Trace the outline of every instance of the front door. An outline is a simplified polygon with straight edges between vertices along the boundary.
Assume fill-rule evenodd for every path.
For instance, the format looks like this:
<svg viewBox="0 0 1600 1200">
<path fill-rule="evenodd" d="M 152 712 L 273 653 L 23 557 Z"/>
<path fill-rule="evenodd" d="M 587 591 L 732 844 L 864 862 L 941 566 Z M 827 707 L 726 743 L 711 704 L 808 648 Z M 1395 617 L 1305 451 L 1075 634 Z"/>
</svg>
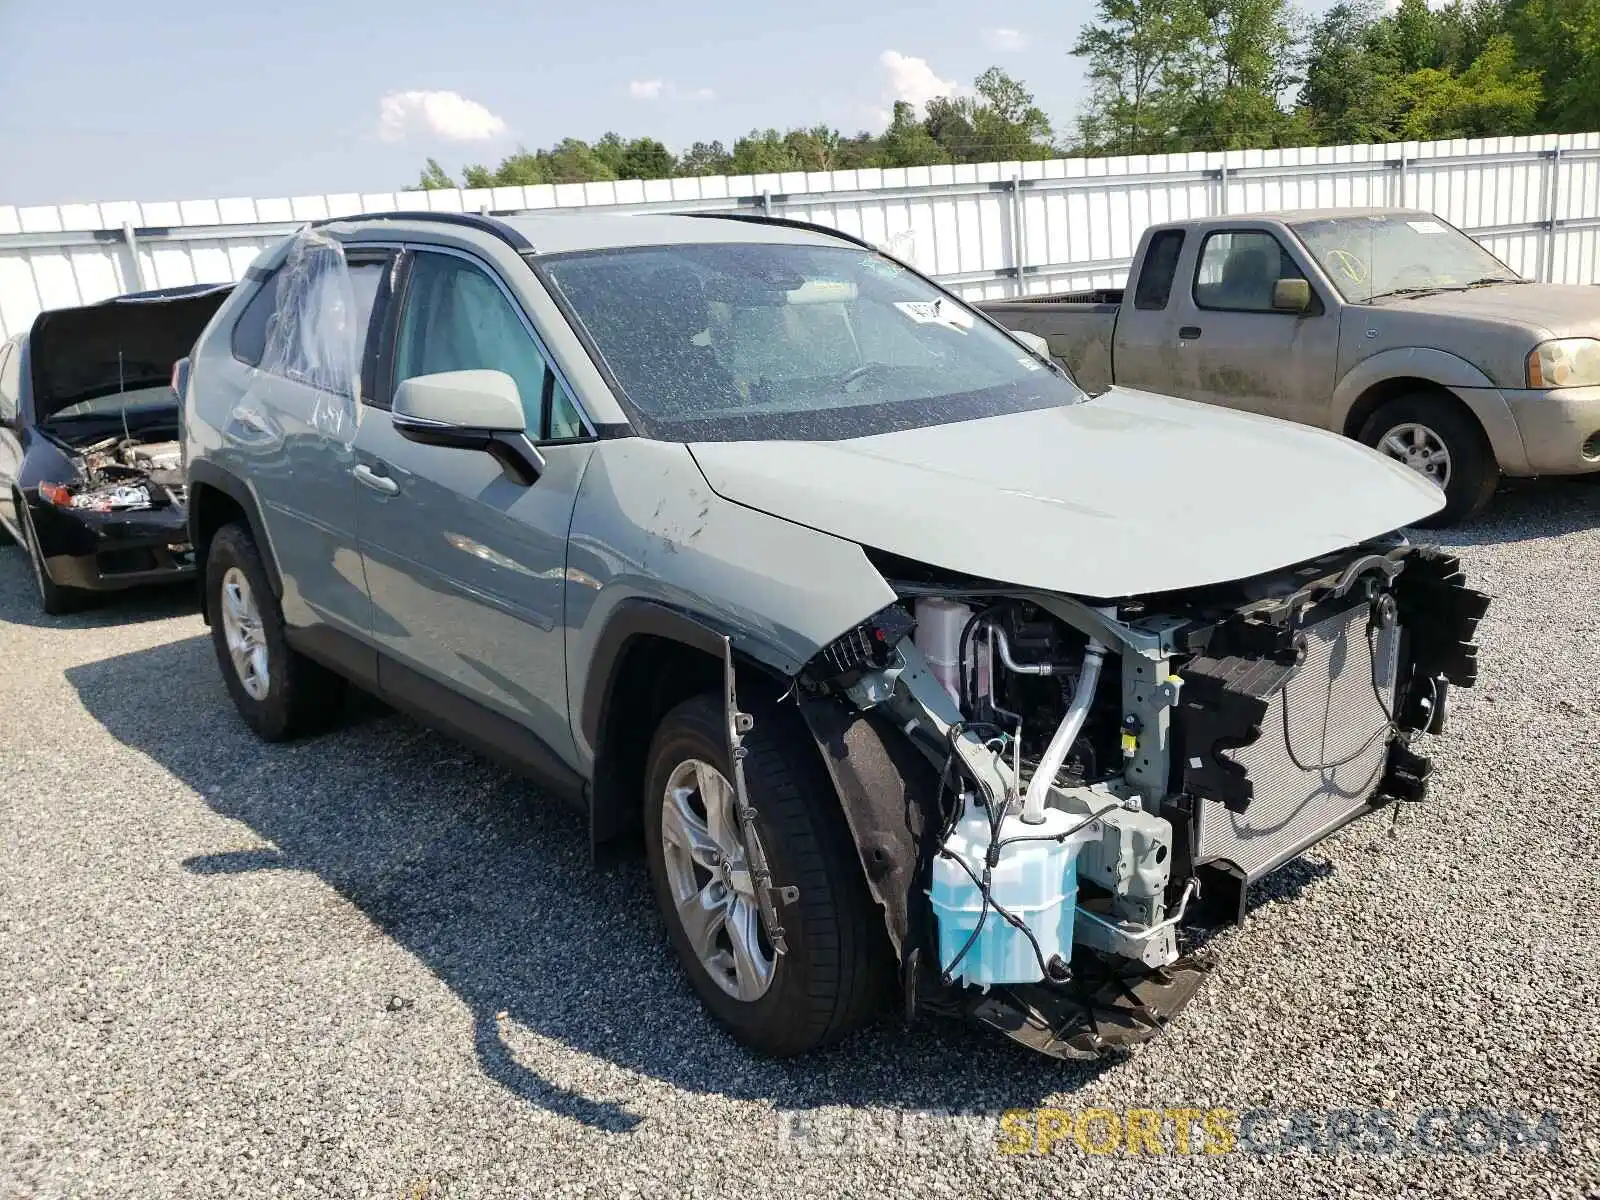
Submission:
<svg viewBox="0 0 1600 1200">
<path fill-rule="evenodd" d="M 1312 309 L 1304 314 L 1273 309 L 1274 287 L 1278 280 L 1308 278 L 1300 263 L 1272 232 L 1260 228 L 1209 232 L 1199 248 L 1193 278 L 1176 308 L 1181 314 L 1174 330 L 1186 368 L 1176 394 L 1204 402 L 1320 426 L 1324 424 L 1333 387 L 1338 343 L 1338 315 L 1318 293 L 1319 284 L 1312 282 Z"/>
<path fill-rule="evenodd" d="M 384 411 L 364 411 L 356 444 L 361 548 L 373 606 L 373 634 L 388 660 L 379 664 L 380 683 L 392 662 L 524 725 L 567 762 L 574 752 L 567 712 L 563 617 L 567 533 L 581 475 L 593 448 L 568 391 L 551 367 L 522 308 L 487 266 L 464 255 L 418 249 L 410 257 L 393 352 L 392 383 L 422 375 L 465 369 L 499 369 L 515 379 L 524 402 L 528 433 L 541 447 L 547 469 L 531 487 L 517 483 L 486 453 L 423 445 L 401 438 Z M 393 392 L 373 398 L 385 408 Z"/>
</svg>

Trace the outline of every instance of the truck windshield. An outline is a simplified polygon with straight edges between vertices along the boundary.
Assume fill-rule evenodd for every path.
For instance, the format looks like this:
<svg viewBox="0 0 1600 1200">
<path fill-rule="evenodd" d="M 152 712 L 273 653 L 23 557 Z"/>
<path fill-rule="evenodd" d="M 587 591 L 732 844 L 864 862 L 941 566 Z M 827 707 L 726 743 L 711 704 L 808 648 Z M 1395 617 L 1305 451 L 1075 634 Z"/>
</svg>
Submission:
<svg viewBox="0 0 1600 1200">
<path fill-rule="evenodd" d="M 1377 299 L 1506 282 L 1522 282 L 1516 273 L 1465 234 L 1437 219 L 1419 214 L 1381 214 L 1328 218 L 1292 223 L 1293 230 L 1348 302 L 1367 303 Z"/>
<path fill-rule="evenodd" d="M 716 243 L 639 247 L 554 255 L 533 260 L 610 371 L 639 432 L 655 439 L 681 441 L 800 439 L 834 440 L 1070 404 L 1084 398 L 1078 389 L 980 316 L 877 253 L 855 248 L 773 243 Z"/>
</svg>

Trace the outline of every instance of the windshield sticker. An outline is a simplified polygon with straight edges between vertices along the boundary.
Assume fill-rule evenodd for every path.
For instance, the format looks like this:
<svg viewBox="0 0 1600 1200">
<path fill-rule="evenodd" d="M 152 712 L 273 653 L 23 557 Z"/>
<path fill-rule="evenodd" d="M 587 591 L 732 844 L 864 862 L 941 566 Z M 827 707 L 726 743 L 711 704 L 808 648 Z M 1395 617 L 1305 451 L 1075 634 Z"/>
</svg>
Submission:
<svg viewBox="0 0 1600 1200">
<path fill-rule="evenodd" d="M 1427 220 L 1411 220 L 1406 223 L 1416 232 L 1427 235 L 1435 235 L 1447 233 L 1446 227 L 1437 221 Z"/>
<path fill-rule="evenodd" d="M 941 297 L 932 301 L 907 301 L 897 302 L 893 306 L 916 323 L 941 325 L 964 333 L 974 326 L 974 318 L 954 304 L 946 304 Z"/>
<path fill-rule="evenodd" d="M 1017 359 L 1018 363 L 1031 372 L 1043 369 L 1043 365 L 1034 358 L 1024 356 Z"/>
</svg>

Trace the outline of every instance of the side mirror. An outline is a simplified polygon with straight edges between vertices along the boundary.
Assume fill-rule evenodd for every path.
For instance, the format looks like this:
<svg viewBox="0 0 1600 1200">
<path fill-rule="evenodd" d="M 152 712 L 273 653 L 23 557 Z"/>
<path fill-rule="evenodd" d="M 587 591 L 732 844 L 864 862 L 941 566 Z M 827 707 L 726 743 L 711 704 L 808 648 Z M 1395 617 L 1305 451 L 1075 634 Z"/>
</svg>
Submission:
<svg viewBox="0 0 1600 1200">
<path fill-rule="evenodd" d="M 1312 308 L 1312 294 L 1309 282 L 1304 279 L 1278 279 L 1274 286 L 1272 304 L 1273 310 L 1296 313 L 1306 313 Z"/>
<path fill-rule="evenodd" d="M 1042 358 L 1048 360 L 1052 357 L 1050 348 L 1046 338 L 1035 333 L 1019 330 L 1011 330 L 1012 336 Z"/>
<path fill-rule="evenodd" d="M 496 459 L 514 480 L 525 486 L 535 482 L 545 469 L 545 460 L 527 436 L 525 416 L 517 384 L 508 374 L 494 370 L 464 370 L 414 377 L 399 384 L 394 397 L 391 414 L 392 426 L 404 437 L 420 444 L 455 449 L 486 452 Z"/>
</svg>

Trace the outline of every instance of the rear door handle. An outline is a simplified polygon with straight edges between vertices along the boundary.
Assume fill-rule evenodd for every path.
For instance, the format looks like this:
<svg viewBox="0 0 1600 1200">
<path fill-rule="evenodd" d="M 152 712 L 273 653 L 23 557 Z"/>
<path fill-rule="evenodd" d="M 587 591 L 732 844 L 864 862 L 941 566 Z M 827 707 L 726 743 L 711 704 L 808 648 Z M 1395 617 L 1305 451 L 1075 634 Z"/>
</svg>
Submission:
<svg viewBox="0 0 1600 1200">
<path fill-rule="evenodd" d="M 1196 340 L 1200 338 L 1202 334 L 1202 330 L 1199 326 L 1181 326 L 1178 331 L 1178 336 L 1180 340 L 1187 341 Z"/>
<path fill-rule="evenodd" d="M 359 464 L 354 467 L 352 472 L 357 481 L 369 488 L 384 495 L 397 495 L 400 490 L 399 484 L 388 476 L 379 474 L 365 464 Z"/>
</svg>

